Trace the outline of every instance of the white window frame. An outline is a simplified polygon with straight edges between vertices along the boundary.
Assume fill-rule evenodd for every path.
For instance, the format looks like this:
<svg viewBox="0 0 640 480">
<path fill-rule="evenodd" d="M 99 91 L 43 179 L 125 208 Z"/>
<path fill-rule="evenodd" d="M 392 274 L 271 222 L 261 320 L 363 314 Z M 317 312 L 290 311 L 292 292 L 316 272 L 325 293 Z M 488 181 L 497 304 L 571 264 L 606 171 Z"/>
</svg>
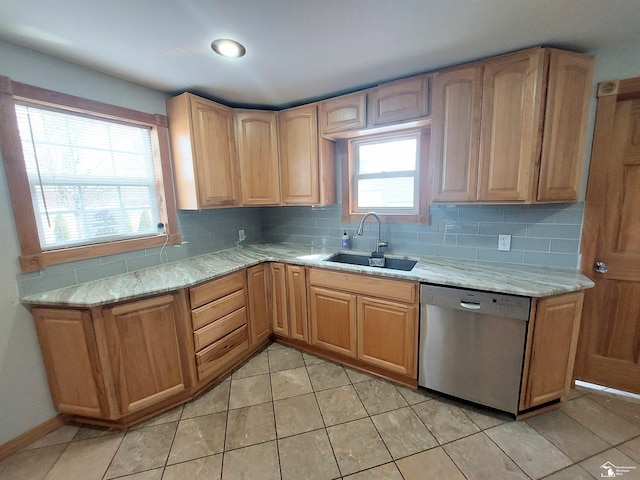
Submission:
<svg viewBox="0 0 640 480">
<path fill-rule="evenodd" d="M 342 222 L 357 222 L 369 211 L 373 210 L 380 215 L 383 221 L 410 223 L 429 223 L 428 208 L 429 199 L 428 176 L 428 165 L 430 142 L 430 127 L 421 127 L 358 137 L 338 141 L 337 151 L 342 163 Z M 417 138 L 416 167 L 413 171 L 385 172 L 370 174 L 359 174 L 358 163 L 358 146 L 363 144 L 398 140 L 406 138 Z M 359 179 L 404 177 L 412 176 L 414 180 L 414 204 L 412 208 L 359 208 L 357 201 L 357 183 Z"/>
<path fill-rule="evenodd" d="M 350 141 L 353 158 L 353 170 L 351 190 L 353 193 L 353 213 L 366 213 L 374 209 L 378 214 L 395 215 L 415 215 L 419 212 L 420 176 L 420 156 L 421 152 L 420 131 L 413 131 L 411 132 L 395 133 L 355 139 Z M 412 139 L 416 140 L 415 167 L 413 170 L 398 171 L 386 171 L 374 173 L 360 173 L 360 147 L 366 145 L 377 144 L 381 144 L 389 142 L 405 140 L 406 139 Z M 400 178 L 398 177 L 413 177 L 413 205 L 410 207 L 384 207 L 380 206 L 364 207 L 359 207 L 359 181 L 364 180 Z"/>
</svg>

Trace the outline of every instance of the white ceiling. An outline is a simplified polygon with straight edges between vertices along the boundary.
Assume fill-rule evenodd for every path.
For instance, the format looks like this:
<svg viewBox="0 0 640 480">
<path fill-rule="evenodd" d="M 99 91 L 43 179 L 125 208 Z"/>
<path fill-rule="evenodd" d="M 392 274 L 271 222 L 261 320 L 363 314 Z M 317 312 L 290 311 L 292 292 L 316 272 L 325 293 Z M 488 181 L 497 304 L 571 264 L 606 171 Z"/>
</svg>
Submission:
<svg viewBox="0 0 640 480">
<path fill-rule="evenodd" d="M 539 44 L 589 51 L 640 40 L 640 0 L 55 0 L 0 0 L 0 38 L 82 65 L 172 94 L 187 90 L 235 105 L 284 106 L 358 89 L 375 83 Z M 227 59 L 214 54 L 209 47 L 212 40 L 226 37 L 233 38 L 246 45 L 247 55 L 239 59 Z"/>
</svg>

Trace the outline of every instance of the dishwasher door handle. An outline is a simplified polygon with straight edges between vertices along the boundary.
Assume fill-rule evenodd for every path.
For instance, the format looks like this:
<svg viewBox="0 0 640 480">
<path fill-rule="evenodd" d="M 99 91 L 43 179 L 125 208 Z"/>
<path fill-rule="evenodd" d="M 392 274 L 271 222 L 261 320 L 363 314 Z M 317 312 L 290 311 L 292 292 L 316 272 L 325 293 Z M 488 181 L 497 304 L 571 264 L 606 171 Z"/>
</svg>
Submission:
<svg viewBox="0 0 640 480">
<path fill-rule="evenodd" d="M 460 301 L 460 306 L 466 309 L 473 310 L 477 310 L 481 309 L 481 304 L 479 303 L 472 302 Z"/>
</svg>

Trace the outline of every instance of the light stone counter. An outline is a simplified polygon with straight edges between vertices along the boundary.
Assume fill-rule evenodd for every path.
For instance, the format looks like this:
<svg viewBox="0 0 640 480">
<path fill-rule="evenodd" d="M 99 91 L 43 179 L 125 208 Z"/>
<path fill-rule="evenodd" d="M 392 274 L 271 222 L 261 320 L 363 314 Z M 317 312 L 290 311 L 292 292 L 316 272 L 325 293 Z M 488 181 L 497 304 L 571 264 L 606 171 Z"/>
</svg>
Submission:
<svg viewBox="0 0 640 480">
<path fill-rule="evenodd" d="M 576 270 L 549 268 L 412 255 L 405 257 L 398 255 L 387 255 L 389 257 L 418 259 L 417 265 L 409 272 L 371 267 L 328 262 L 323 261 L 338 251 L 334 249 L 287 244 L 259 244 L 216 252 L 146 269 L 115 276 L 83 284 L 21 298 L 24 304 L 59 306 L 90 307 L 139 298 L 192 286 L 265 261 L 275 261 L 411 280 L 442 285 L 505 293 L 533 297 L 544 297 L 594 287 L 593 282 Z"/>
</svg>

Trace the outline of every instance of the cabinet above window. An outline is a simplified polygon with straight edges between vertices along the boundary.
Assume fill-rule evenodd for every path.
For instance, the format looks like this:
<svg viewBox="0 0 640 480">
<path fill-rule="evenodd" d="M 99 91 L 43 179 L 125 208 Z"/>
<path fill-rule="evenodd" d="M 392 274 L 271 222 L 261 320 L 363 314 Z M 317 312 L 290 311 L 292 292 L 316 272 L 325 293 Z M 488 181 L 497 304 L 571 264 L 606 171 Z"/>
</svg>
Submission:
<svg viewBox="0 0 640 480">
<path fill-rule="evenodd" d="M 373 88 L 329 99 L 320 103 L 321 132 L 323 136 L 334 139 L 341 138 L 348 138 L 365 134 L 374 134 L 397 129 L 423 126 L 428 123 L 429 105 L 429 91 L 430 75 L 424 74 L 386 83 Z"/>
</svg>

